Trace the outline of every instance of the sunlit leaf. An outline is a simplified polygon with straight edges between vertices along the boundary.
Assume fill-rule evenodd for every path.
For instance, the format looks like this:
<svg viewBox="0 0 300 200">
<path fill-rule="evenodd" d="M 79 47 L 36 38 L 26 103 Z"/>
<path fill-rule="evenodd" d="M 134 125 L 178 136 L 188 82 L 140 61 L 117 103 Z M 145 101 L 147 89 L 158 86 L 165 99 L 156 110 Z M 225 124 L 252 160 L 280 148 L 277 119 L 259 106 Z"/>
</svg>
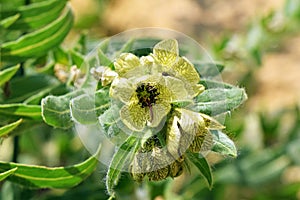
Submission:
<svg viewBox="0 0 300 200">
<path fill-rule="evenodd" d="M 20 66 L 19 63 L 18 65 L 8 68 L 4 70 L 0 71 L 0 86 L 4 84 L 6 82 L 11 79 L 13 75 L 17 72 Z"/>
<path fill-rule="evenodd" d="M 0 174 L 0 181 L 4 180 L 5 179 L 12 174 L 17 170 L 17 167 L 10 169 L 1 173 Z"/>
<path fill-rule="evenodd" d="M 15 14 L 15 15 L 8 17 L 0 21 L 0 28 L 7 28 L 12 25 L 12 24 L 16 22 L 16 21 L 20 16 L 20 14 Z"/>
<path fill-rule="evenodd" d="M 53 167 L 53 168 L 41 166 L 21 164 L 17 163 L 12 163 L 0 162 L 0 171 L 5 171 L 15 169 L 14 173 L 13 173 L 6 179 L 8 180 L 22 185 L 26 187 L 35 189 L 42 188 L 69 188 L 73 187 L 77 185 L 90 175 L 94 170 L 98 162 L 97 158 L 100 152 L 100 147 L 95 154 L 83 162 L 82 163 L 67 167 Z"/>
<path fill-rule="evenodd" d="M 65 5 L 67 1 L 65 0 L 47 0 L 49 1 L 45 1 L 22 6 L 19 7 L 14 11 L 11 12 L 16 12 L 21 15 L 20 16 L 16 22 L 11 26 L 8 28 L 10 29 L 25 30 L 36 29 L 44 26 L 48 24 L 54 20 L 58 18 Z"/>
<path fill-rule="evenodd" d="M 24 117 L 40 121 L 42 120 L 41 111 L 41 107 L 38 105 L 29 105 L 18 103 L 20 104 L 0 104 L 0 114 L 7 115 L 11 115 L 20 117 Z"/>
<path fill-rule="evenodd" d="M 7 135 L 22 123 L 22 121 L 24 120 L 20 119 L 18 121 L 11 123 L 2 127 L 0 127 L 0 137 L 3 137 Z"/>
<path fill-rule="evenodd" d="M 29 58 L 34 57 L 45 55 L 47 51 L 51 49 L 61 43 L 71 28 L 73 21 L 73 16 L 71 10 L 68 5 L 64 10 L 62 14 L 56 20 L 44 27 L 33 32 L 26 34 L 15 41 L 5 43 L 1 45 L 1 57 L 2 61 L 8 61 L 13 62 L 23 61 Z"/>
</svg>

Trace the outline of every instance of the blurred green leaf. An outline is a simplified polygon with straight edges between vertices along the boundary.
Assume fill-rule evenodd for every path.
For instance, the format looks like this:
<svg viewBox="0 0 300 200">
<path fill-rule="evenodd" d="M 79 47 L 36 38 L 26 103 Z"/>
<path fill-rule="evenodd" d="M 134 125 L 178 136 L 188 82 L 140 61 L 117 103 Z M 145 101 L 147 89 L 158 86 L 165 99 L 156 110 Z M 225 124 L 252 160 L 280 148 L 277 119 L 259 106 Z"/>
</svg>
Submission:
<svg viewBox="0 0 300 200">
<path fill-rule="evenodd" d="M 35 189 L 42 188 L 70 188 L 75 186 L 82 182 L 86 178 L 93 172 L 98 162 L 97 158 L 100 152 L 100 146 L 95 154 L 82 163 L 67 167 L 57 167 L 51 168 L 42 166 L 28 165 L 24 164 L 0 162 L 0 171 L 5 171 L 13 169 L 17 169 L 8 177 L 8 180 L 22 185 L 26 187 Z"/>
<path fill-rule="evenodd" d="M 134 153 L 139 143 L 139 140 L 135 137 L 130 135 L 127 139 L 120 147 L 115 153 L 111 161 L 107 175 L 106 180 L 106 184 L 107 192 L 112 196 L 114 196 L 114 187 L 117 185 L 120 178 L 121 172 L 126 162 L 128 162 L 130 158 Z"/>
<path fill-rule="evenodd" d="M 20 14 L 15 14 L 15 15 L 8 17 L 0 21 L 0 28 L 7 28 L 17 21 L 20 16 Z"/>
<path fill-rule="evenodd" d="M 79 90 L 78 90 L 66 94 L 61 96 L 47 96 L 46 98 L 42 99 L 42 104 L 41 102 L 42 108 L 42 115 L 45 122 L 50 125 L 55 127 L 62 128 L 70 128 L 73 124 L 73 123 L 70 112 L 70 101 L 74 98 L 78 96 L 83 94 L 83 91 Z"/>
<path fill-rule="evenodd" d="M 98 56 L 100 63 L 100 65 L 105 66 L 110 66 L 112 62 L 110 59 L 105 53 L 107 50 L 109 43 L 109 39 L 107 39 L 103 41 L 102 42 L 98 48 Z"/>
<path fill-rule="evenodd" d="M 78 67 L 76 68 L 80 68 L 84 61 L 84 56 L 79 53 L 75 51 L 71 50 L 70 53 L 72 59 L 72 63 Z"/>
<path fill-rule="evenodd" d="M 216 115 L 227 112 L 231 111 L 241 105 L 247 98 L 247 96 L 244 89 L 235 87 L 232 86 L 230 89 L 221 88 L 217 88 L 207 89 L 202 93 L 198 96 L 196 97 L 196 101 L 195 105 L 192 106 L 192 110 L 210 115 Z"/>
<path fill-rule="evenodd" d="M 196 166 L 200 173 L 203 177 L 207 183 L 209 188 L 211 189 L 213 184 L 213 179 L 211 169 L 206 159 L 200 154 L 195 153 L 187 152 L 187 156 L 190 161 Z"/>
<path fill-rule="evenodd" d="M 224 67 L 224 65 L 217 63 L 206 63 L 196 62 L 198 63 L 193 63 L 195 68 L 201 77 L 205 77 L 206 78 L 210 77 L 214 77 L 218 75 L 223 71 Z"/>
<path fill-rule="evenodd" d="M 27 76 L 21 77 L 17 77 L 10 81 L 10 94 L 9 98 L 5 99 L 7 103 L 8 101 L 9 103 L 14 102 L 21 102 L 31 97 L 33 98 L 34 95 L 38 95 L 39 92 L 44 92 L 48 90 L 52 91 L 51 90 L 57 87 L 61 84 L 57 79 L 52 76 L 40 74 L 38 75 Z"/>
<path fill-rule="evenodd" d="M 0 71 L 0 86 L 4 84 L 5 82 L 9 81 L 18 70 L 20 67 L 19 63 L 18 65 L 8 68 L 4 70 Z"/>
<path fill-rule="evenodd" d="M 222 155 L 228 156 L 237 157 L 237 150 L 233 141 L 224 133 L 218 130 L 211 130 L 212 136 L 213 134 L 214 141 L 213 148 L 212 146 L 212 151 L 216 152 Z"/>
<path fill-rule="evenodd" d="M 70 65 L 69 56 L 69 55 L 63 48 L 59 47 L 55 48 L 53 51 L 53 55 L 56 62 L 57 63 L 58 63 L 68 66 Z"/>
<path fill-rule="evenodd" d="M 120 50 L 116 52 L 115 56 L 117 57 L 118 56 L 122 53 L 127 53 L 131 51 L 135 41 L 135 39 L 131 38 L 133 39 L 130 39 L 122 46 Z"/>
<path fill-rule="evenodd" d="M 39 121 L 43 120 L 42 119 L 41 112 L 41 107 L 38 105 L 29 105 L 18 103 L 20 104 L 15 103 L 17 104 L 0 104 L 0 114 L 7 115 L 11 115 L 21 117 L 25 117 Z"/>
<path fill-rule="evenodd" d="M 51 23 L 44 27 L 33 32 L 26 34 L 15 41 L 5 43 L 1 45 L 1 59 L 4 61 L 16 62 L 25 60 L 32 57 L 38 57 L 46 54 L 47 51 L 60 44 L 63 40 L 71 28 L 73 23 L 73 16 L 70 7 L 66 6 L 61 16 Z"/>
<path fill-rule="evenodd" d="M 43 2 L 28 4 L 30 5 L 24 5 L 17 8 L 13 10 L 8 11 L 4 11 L 3 14 L 4 17 L 9 15 L 16 14 L 20 15 L 20 16 L 9 28 L 9 29 L 18 30 L 23 30 L 27 31 L 31 29 L 37 29 L 42 27 L 48 24 L 54 20 L 58 18 L 65 5 L 67 1 L 65 0 L 48 0 Z"/>
<path fill-rule="evenodd" d="M 4 180 L 5 179 L 12 174 L 19 168 L 16 167 L 11 169 L 10 169 L 1 173 L 0 174 L 0 181 Z"/>
<path fill-rule="evenodd" d="M 70 105 L 71 113 L 73 120 L 81 124 L 92 124 L 98 122 L 98 116 L 100 115 L 109 108 L 110 104 L 110 100 L 107 89 L 100 89 L 93 95 L 85 94 L 77 97 L 71 100 Z"/>
<path fill-rule="evenodd" d="M 0 137 L 3 137 L 7 135 L 22 123 L 22 121 L 24 120 L 20 119 L 18 121 L 11 123 L 2 127 L 0 127 Z"/>
</svg>

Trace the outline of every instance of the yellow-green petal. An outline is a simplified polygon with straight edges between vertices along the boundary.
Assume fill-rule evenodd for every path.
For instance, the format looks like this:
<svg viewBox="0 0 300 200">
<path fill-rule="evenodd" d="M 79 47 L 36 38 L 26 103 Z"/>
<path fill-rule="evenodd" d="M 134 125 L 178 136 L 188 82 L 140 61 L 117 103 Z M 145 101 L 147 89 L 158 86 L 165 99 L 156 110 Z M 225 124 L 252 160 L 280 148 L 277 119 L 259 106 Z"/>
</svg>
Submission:
<svg viewBox="0 0 300 200">
<path fill-rule="evenodd" d="M 153 56 L 158 64 L 160 64 L 164 66 L 170 67 L 174 64 L 177 59 L 179 54 L 178 43 L 175 39 L 166 39 L 168 40 L 164 40 L 156 44 L 153 49 Z"/>
<path fill-rule="evenodd" d="M 202 93 L 205 89 L 205 87 L 201 84 L 197 84 L 192 86 L 193 92 L 192 98 L 193 97 L 195 97 Z"/>
<path fill-rule="evenodd" d="M 140 105 L 135 102 L 132 103 L 128 105 L 124 105 L 121 109 L 120 112 L 120 116 L 123 123 L 130 129 L 134 131 L 141 131 L 143 130 L 145 126 L 147 121 L 150 119 L 149 110 L 150 109 L 145 108 L 141 108 Z"/>
<path fill-rule="evenodd" d="M 152 127 L 157 127 L 165 116 L 168 114 L 171 109 L 171 105 L 167 102 L 162 101 L 153 105 L 149 110 L 150 117 L 148 125 Z"/>
<path fill-rule="evenodd" d="M 186 58 L 184 57 L 180 57 L 177 62 L 173 65 L 172 70 L 175 71 L 176 75 L 176 76 L 180 77 L 185 81 L 192 85 L 195 84 L 199 83 L 200 79 L 199 75 L 194 67 L 194 65 Z"/>
<path fill-rule="evenodd" d="M 181 126 L 186 133 L 191 134 L 197 136 L 204 136 L 206 133 L 206 126 L 204 118 L 199 114 L 199 113 L 184 109 L 179 108 L 175 110 L 181 113 L 180 122 L 179 122 Z"/>
<path fill-rule="evenodd" d="M 210 130 L 218 130 L 223 129 L 226 127 L 224 126 L 218 122 L 218 121 L 211 117 L 202 113 L 199 113 L 203 119 L 204 119 L 206 128 Z"/>
<path fill-rule="evenodd" d="M 171 94 L 171 102 L 177 102 L 190 100 L 192 99 L 189 94 L 185 87 L 185 83 L 181 80 L 174 77 L 168 76 L 164 76 L 164 78 L 166 89 L 167 87 Z M 168 94 L 167 94 L 165 95 L 170 95 Z"/>
<path fill-rule="evenodd" d="M 135 68 L 140 66 L 141 64 L 139 58 L 135 55 L 131 53 L 122 53 L 116 60 L 114 63 L 114 65 L 116 72 L 120 75 L 118 76 L 123 76 L 127 73 Z"/>
<path fill-rule="evenodd" d="M 111 85 L 110 90 L 110 96 L 116 99 L 118 99 L 124 103 L 129 103 L 134 93 L 134 89 L 133 87 L 128 80 L 129 79 L 121 78 L 115 78 Z"/>
</svg>

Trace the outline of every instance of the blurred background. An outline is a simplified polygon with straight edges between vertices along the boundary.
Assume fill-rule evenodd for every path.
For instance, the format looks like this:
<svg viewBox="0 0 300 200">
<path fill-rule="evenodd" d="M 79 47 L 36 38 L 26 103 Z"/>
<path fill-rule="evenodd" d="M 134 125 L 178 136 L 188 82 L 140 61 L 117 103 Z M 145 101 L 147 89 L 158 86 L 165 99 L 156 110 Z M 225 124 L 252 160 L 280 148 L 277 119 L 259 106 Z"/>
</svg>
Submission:
<svg viewBox="0 0 300 200">
<path fill-rule="evenodd" d="M 232 0 L 228 1 L 212 0 L 153 0 L 149 1 L 133 0 L 70 0 L 75 16 L 75 24 L 64 43 L 66 48 L 84 34 L 87 39 L 88 45 L 98 41 L 102 38 L 112 36 L 123 31 L 134 28 L 151 27 L 169 28 L 184 33 L 199 42 L 210 54 L 215 61 L 224 63 L 225 67 L 222 77 L 224 81 L 246 89 L 249 98 L 240 108 L 229 114 L 226 118 L 226 131 L 235 142 L 239 151 L 238 159 L 225 158 L 214 154 L 209 154 L 208 158 L 213 167 L 215 185 L 211 191 L 206 187 L 202 177 L 193 177 L 187 174 L 173 180 L 149 184 L 149 190 L 152 198 L 157 200 L 166 199 L 237 199 L 261 200 L 286 199 L 300 199 L 300 63 L 300 0 L 294 0 Z M 70 140 L 65 132 L 58 130 L 54 131 L 62 133 L 49 136 L 55 138 L 56 144 L 48 142 L 43 154 L 38 154 L 30 144 L 45 139 L 37 138 L 33 139 L 32 134 L 21 141 L 24 153 L 20 160 L 31 160 L 52 165 L 74 163 L 82 158 L 74 153 L 80 153 L 82 146 L 79 140 L 74 137 Z M 87 181 L 72 190 L 62 190 L 42 191 L 38 196 L 25 193 L 32 199 L 106 199 L 103 177 L 105 173 L 105 167 L 99 166 L 98 170 Z M 133 190 L 128 183 L 129 179 L 125 175 L 118 188 L 120 196 L 126 199 L 132 199 Z M 1 160 L 9 160 L 11 155 L 0 154 Z M 3 144 L 2 149 L 9 149 L 9 142 Z M 34 157 L 25 157 L 31 153 Z"/>
</svg>

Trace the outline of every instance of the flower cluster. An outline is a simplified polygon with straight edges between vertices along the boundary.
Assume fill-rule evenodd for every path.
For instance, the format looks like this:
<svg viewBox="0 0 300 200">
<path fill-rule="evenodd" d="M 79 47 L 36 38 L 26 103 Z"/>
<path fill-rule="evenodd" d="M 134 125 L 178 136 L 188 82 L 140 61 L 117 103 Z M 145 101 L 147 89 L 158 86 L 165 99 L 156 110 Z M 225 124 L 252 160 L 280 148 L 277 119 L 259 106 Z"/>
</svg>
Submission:
<svg viewBox="0 0 300 200">
<path fill-rule="evenodd" d="M 102 85 L 110 85 L 110 95 L 120 106 L 119 116 L 123 124 L 131 131 L 140 133 L 142 137 L 144 132 L 160 128 L 158 133 L 153 132 L 141 145 L 137 151 L 130 166 L 131 173 L 134 179 L 140 181 L 146 176 L 151 180 L 161 180 L 167 177 L 175 177 L 181 174 L 183 170 L 186 151 L 197 152 L 208 150 L 211 146 L 212 142 L 212 137 L 208 129 L 221 129 L 224 127 L 209 116 L 189 110 L 187 106 L 193 104 L 195 97 L 205 90 L 204 86 L 200 84 L 200 77 L 193 65 L 188 59 L 179 55 L 179 50 L 177 41 L 173 39 L 168 39 L 160 42 L 155 45 L 152 53 L 146 56 L 138 57 L 131 53 L 123 53 L 114 61 L 114 70 L 107 67 L 102 67 L 94 70 L 93 73 L 102 83 Z M 155 135 L 159 133 L 161 137 Z"/>
</svg>

